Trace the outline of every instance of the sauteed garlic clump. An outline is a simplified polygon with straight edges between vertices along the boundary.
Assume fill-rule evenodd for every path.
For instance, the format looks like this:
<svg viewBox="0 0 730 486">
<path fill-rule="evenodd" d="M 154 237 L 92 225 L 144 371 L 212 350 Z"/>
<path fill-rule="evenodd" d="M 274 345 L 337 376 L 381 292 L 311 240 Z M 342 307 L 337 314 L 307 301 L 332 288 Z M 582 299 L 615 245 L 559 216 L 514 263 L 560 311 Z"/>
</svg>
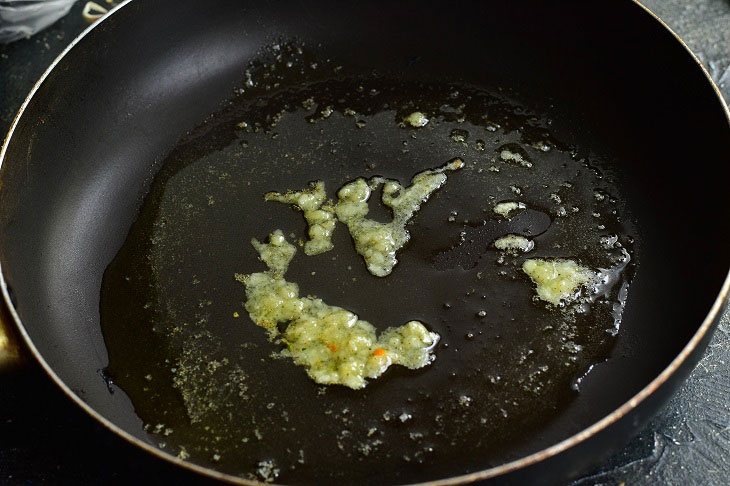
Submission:
<svg viewBox="0 0 730 486">
<path fill-rule="evenodd" d="M 526 205 L 523 202 L 509 201 L 499 203 L 494 206 L 493 211 L 497 214 L 505 218 L 508 218 L 519 210 L 525 209 Z"/>
<path fill-rule="evenodd" d="M 522 269 L 536 285 L 537 296 L 541 299 L 555 305 L 572 301 L 581 287 L 595 280 L 597 276 L 593 271 L 578 264 L 574 260 L 560 259 L 528 259 L 522 264 Z"/>
<path fill-rule="evenodd" d="M 417 321 L 411 321 L 402 326 L 389 328 L 377 336 L 375 327 L 367 321 L 361 320 L 353 313 L 339 307 L 328 305 L 321 300 L 310 296 L 300 298 L 298 284 L 285 281 L 283 276 L 296 251 L 295 246 L 287 242 L 281 230 L 277 230 L 269 236 L 269 242 L 265 244 L 253 239 L 252 244 L 268 267 L 268 271 L 244 275 L 236 274 L 236 278 L 246 286 L 246 309 L 254 323 L 268 330 L 272 339 L 280 338 L 287 347 L 281 354 L 291 357 L 297 365 L 304 366 L 312 379 L 321 384 L 340 384 L 355 389 L 365 388 L 367 380 L 379 377 L 394 363 L 413 369 L 424 367 L 434 360 L 433 350 L 440 337 L 437 333 L 428 331 L 423 324 Z M 289 323 L 281 334 L 277 325 Z"/>
<path fill-rule="evenodd" d="M 404 187 L 397 181 L 380 177 L 374 177 L 368 180 L 361 178 L 346 184 L 338 192 L 338 203 L 334 205 L 326 198 L 325 185 L 321 180 L 310 183 L 310 188 L 298 191 L 289 191 L 285 193 L 270 192 L 265 195 L 265 200 L 292 204 L 302 211 L 308 224 L 309 239 L 304 246 L 305 254 L 314 255 L 331 250 L 333 246 L 331 240 L 337 219 L 347 225 L 357 252 L 364 258 L 368 271 L 379 278 L 389 275 L 397 263 L 396 253 L 409 241 L 410 235 L 406 225 L 435 191 L 447 182 L 446 171 L 458 170 L 464 167 L 464 162 L 457 158 L 436 169 L 428 169 L 418 173 L 413 177 L 410 186 Z M 390 222 L 382 223 L 366 217 L 369 211 L 368 202 L 372 192 L 383 185 L 382 202 L 391 209 L 393 218 Z"/>
<path fill-rule="evenodd" d="M 265 195 L 265 200 L 292 204 L 302 211 L 307 222 L 309 239 L 304 246 L 305 255 L 316 255 L 330 250 L 334 247 L 331 240 L 336 224 L 336 218 L 332 202 L 327 200 L 324 183 L 320 180 L 310 184 L 310 188 L 299 191 L 289 191 L 285 194 L 270 192 Z"/>
<path fill-rule="evenodd" d="M 494 243 L 494 245 L 498 250 L 502 250 L 511 253 L 528 252 L 534 248 L 534 242 L 522 236 L 513 234 L 509 234 L 498 239 Z"/>
<path fill-rule="evenodd" d="M 410 235 L 406 225 L 429 197 L 447 181 L 446 171 L 458 170 L 464 167 L 464 162 L 460 159 L 456 159 L 438 168 L 420 172 L 414 176 L 409 187 L 404 187 L 397 181 L 376 177 L 368 181 L 360 178 L 342 187 L 338 193 L 339 201 L 335 207 L 337 217 L 347 225 L 355 245 L 356 251 L 364 258 L 369 272 L 375 276 L 382 277 L 389 275 L 397 263 L 396 253 L 409 241 Z M 383 184 L 382 202 L 391 209 L 393 214 L 393 220 L 385 224 L 365 217 L 369 212 L 368 203 L 372 190 Z"/>
<path fill-rule="evenodd" d="M 412 113 L 403 120 L 414 128 L 419 128 L 423 127 L 428 124 L 429 120 L 424 113 L 416 111 Z"/>
</svg>

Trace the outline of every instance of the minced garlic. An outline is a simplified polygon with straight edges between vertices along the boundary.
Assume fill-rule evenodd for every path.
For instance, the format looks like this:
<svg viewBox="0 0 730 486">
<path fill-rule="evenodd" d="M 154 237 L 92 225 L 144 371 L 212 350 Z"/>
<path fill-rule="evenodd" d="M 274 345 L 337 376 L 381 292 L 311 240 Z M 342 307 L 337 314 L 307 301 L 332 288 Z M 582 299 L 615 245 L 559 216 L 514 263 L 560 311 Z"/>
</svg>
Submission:
<svg viewBox="0 0 730 486">
<path fill-rule="evenodd" d="M 424 367 L 434 360 L 433 350 L 439 339 L 439 335 L 429 331 L 419 321 L 411 321 L 402 326 L 388 328 L 378 337 L 374 326 L 353 313 L 339 307 L 328 305 L 321 300 L 310 296 L 300 298 L 298 285 L 284 280 L 283 275 L 296 251 L 295 247 L 286 241 L 281 231 L 277 230 L 269 236 L 269 243 L 263 244 L 254 239 L 252 243 L 270 270 L 235 277 L 246 286 L 246 302 L 245 307 L 254 323 L 267 329 L 272 339 L 279 338 L 287 347 L 281 354 L 291 357 L 295 363 L 305 367 L 309 376 L 316 382 L 322 384 L 339 384 L 358 389 L 365 387 L 368 379 L 374 379 L 383 374 L 391 364 L 397 364 L 413 369 Z M 278 324 L 289 323 L 283 332 L 279 331 Z"/>
<path fill-rule="evenodd" d="M 502 161 L 509 162 L 514 162 L 524 167 L 531 168 L 533 164 L 528 160 L 523 157 L 519 152 L 513 152 L 507 149 L 503 149 L 500 153 L 500 157 Z"/>
<path fill-rule="evenodd" d="M 525 252 L 531 251 L 534 247 L 534 242 L 522 236 L 511 234 L 505 236 L 498 239 L 493 243 L 495 247 L 500 250 L 512 253 L 517 253 L 518 251 Z"/>
<path fill-rule="evenodd" d="M 274 272 L 280 275 L 286 273 L 288 266 L 296 251 L 295 247 L 287 242 L 281 230 L 276 230 L 270 235 L 268 244 L 260 243 L 257 239 L 252 239 L 252 244 L 259 254 L 262 261 Z"/>
<path fill-rule="evenodd" d="M 521 202 L 508 201 L 499 203 L 494 206 L 493 211 L 497 214 L 507 219 L 512 214 L 518 210 L 527 208 L 525 204 Z"/>
<path fill-rule="evenodd" d="M 399 182 L 378 177 L 372 178 L 369 182 L 361 177 L 341 188 L 338 193 L 339 200 L 335 207 L 337 218 L 347 225 L 354 242 L 356 250 L 365 260 L 369 273 L 381 277 L 390 274 L 397 262 L 396 253 L 410 240 L 410 235 L 406 228 L 408 222 L 430 196 L 446 182 L 447 178 L 445 171 L 461 169 L 465 164 L 460 159 L 456 159 L 439 168 L 420 172 L 414 176 L 409 186 L 404 188 Z M 364 217 L 369 213 L 368 200 L 372 191 L 383 183 L 382 202 L 392 209 L 393 218 L 391 222 L 383 223 Z"/>
<path fill-rule="evenodd" d="M 523 263 L 522 268 L 535 284 L 538 297 L 552 304 L 557 305 L 568 303 L 576 298 L 581 287 L 596 280 L 597 276 L 595 272 L 578 264 L 574 260 L 558 259 L 545 260 L 541 259 L 528 259 Z"/>
<path fill-rule="evenodd" d="M 405 122 L 409 124 L 415 128 L 419 128 L 425 126 L 429 121 L 425 114 L 417 111 L 410 114 L 409 116 L 405 118 Z"/>
<path fill-rule="evenodd" d="M 306 255 L 316 255 L 331 250 L 333 246 L 331 239 L 336 225 L 336 221 L 333 203 L 327 200 L 324 181 L 311 182 L 309 189 L 298 191 L 289 191 L 285 194 L 270 192 L 265 195 L 265 200 L 285 203 L 293 205 L 302 211 L 308 225 L 309 240 L 305 243 L 304 250 Z"/>
</svg>

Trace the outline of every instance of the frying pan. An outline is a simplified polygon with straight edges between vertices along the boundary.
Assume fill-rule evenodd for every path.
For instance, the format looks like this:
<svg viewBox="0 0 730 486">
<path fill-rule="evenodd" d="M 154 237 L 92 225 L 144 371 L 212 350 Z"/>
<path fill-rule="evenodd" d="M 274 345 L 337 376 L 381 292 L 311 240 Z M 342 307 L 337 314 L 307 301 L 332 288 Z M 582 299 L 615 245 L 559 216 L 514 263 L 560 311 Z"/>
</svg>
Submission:
<svg viewBox="0 0 730 486">
<path fill-rule="evenodd" d="M 129 355 L 129 369 L 158 348 L 138 349 L 138 329 L 126 334 L 135 345 L 116 347 L 112 331 L 101 329 L 100 318 L 109 303 L 100 291 L 124 253 L 125 243 L 143 223 L 144 209 L 171 158 L 201 157 L 196 141 L 205 140 L 204 153 L 212 153 L 232 140 L 217 139 L 211 112 L 235 122 L 237 112 L 225 110 L 234 89 L 242 86 L 249 62 L 261 58 L 264 47 L 291 40 L 296 45 L 310 46 L 313 55 L 348 70 L 409 83 L 430 83 L 444 78 L 491 91 L 503 90 L 552 123 L 551 132 L 566 147 L 590 147 L 586 155 L 621 188 L 622 211 L 637 233 L 636 263 L 621 327 L 605 358 L 581 383 L 581 389 L 544 422 L 525 424 L 485 456 L 477 448 L 425 464 L 385 461 L 365 473 L 354 459 L 352 470 L 374 482 L 432 481 L 447 484 L 491 479 L 496 482 L 556 482 L 570 478 L 603 459 L 637 432 L 678 386 L 700 356 L 721 313 L 729 288 L 722 224 L 728 213 L 722 185 L 728 174 L 728 115 L 706 73 L 681 43 L 638 4 L 631 2 L 466 2 L 452 5 L 417 2 L 352 4 L 337 2 L 296 3 L 262 2 L 250 6 L 223 0 L 216 2 L 127 2 L 83 35 L 46 73 L 22 108 L 3 147 L 0 259 L 4 296 L 20 333 L 37 359 L 73 400 L 116 433 L 158 456 L 219 479 L 246 482 L 210 460 L 194 458 L 198 465 L 162 447 L 139 417 L 149 412 L 110 383 L 107 367 L 123 382 L 124 354 Z M 267 373 L 285 390 L 304 393 L 284 361 L 275 361 Z M 382 138 L 377 145 L 382 154 L 403 152 L 402 140 Z M 312 474 L 333 482 L 341 476 L 320 462 L 312 465 Z M 276 165 L 282 174 L 280 191 L 304 185 Z M 254 235 L 261 238 L 274 229 L 263 215 Z M 392 383 L 407 383 L 412 376 L 392 370 Z M 353 400 L 344 393 L 326 391 L 328 401 Z M 230 264 L 230 272 L 249 271 L 243 258 Z M 355 178 L 364 171 L 361 158 L 357 166 L 342 172 Z M 389 389 L 379 382 L 363 400 Z M 396 176 L 405 180 L 416 171 L 409 167 Z M 239 238 L 240 255 L 248 250 L 246 240 Z M 387 444 L 400 454 L 408 445 Z M 408 403 L 406 393 L 392 399 Z"/>
</svg>

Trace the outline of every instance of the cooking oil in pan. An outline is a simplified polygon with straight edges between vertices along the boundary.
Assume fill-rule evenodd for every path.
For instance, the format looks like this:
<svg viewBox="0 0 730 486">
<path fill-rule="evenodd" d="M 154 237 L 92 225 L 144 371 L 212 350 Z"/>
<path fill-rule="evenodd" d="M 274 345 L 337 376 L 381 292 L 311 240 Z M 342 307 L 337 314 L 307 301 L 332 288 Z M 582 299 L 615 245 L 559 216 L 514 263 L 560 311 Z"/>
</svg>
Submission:
<svg viewBox="0 0 730 486">
<path fill-rule="evenodd" d="M 230 104 L 183 138 L 167 157 L 122 248 L 105 273 L 101 297 L 102 325 L 110 356 L 108 373 L 131 399 L 153 443 L 174 455 L 232 474 L 265 481 L 338 484 L 368 477 L 369 482 L 390 483 L 427 480 L 480 470 L 546 446 L 539 432 L 569 405 L 585 372 L 607 358 L 619 327 L 633 264 L 632 231 L 622 220 L 619 192 L 597 169 L 551 136 L 548 122 L 502 96 L 464 85 L 405 81 L 349 74 L 338 66 L 309 57 L 293 46 L 278 46 L 270 62 L 253 65 L 239 94 Z M 338 224 L 332 234 L 332 250 L 309 256 L 300 250 L 289 266 L 286 276 L 308 294 L 386 328 L 416 319 L 440 336 L 432 365 L 414 370 L 395 366 L 361 390 L 315 384 L 248 315 L 244 307 L 245 290 L 233 276 L 266 270 L 249 242 L 281 228 L 289 241 L 307 242 L 307 223 L 297 209 L 265 201 L 265 193 L 299 189 L 319 179 L 334 200 L 336 188 L 358 178 L 384 177 L 407 184 L 416 173 L 458 158 L 466 164 L 423 205 L 407 227 L 411 235 L 390 275 L 382 278 L 369 274 L 344 225 Z M 568 259 L 596 273 L 598 279 L 573 290 L 574 301 L 557 305 L 538 299 L 533 282 L 521 267 L 527 259 Z M 377 196 L 371 199 L 368 217 L 385 222 L 393 217 Z M 530 242 L 518 251 L 494 243 L 509 234 Z"/>
</svg>

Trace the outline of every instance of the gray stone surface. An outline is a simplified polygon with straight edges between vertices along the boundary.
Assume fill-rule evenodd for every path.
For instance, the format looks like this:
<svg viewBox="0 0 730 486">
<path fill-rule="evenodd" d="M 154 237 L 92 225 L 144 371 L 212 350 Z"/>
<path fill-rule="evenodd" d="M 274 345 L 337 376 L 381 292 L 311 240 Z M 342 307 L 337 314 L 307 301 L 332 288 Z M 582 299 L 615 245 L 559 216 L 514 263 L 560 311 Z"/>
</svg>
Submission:
<svg viewBox="0 0 730 486">
<path fill-rule="evenodd" d="M 575 482 L 572 486 L 618 485 L 622 483 L 638 486 L 661 484 L 704 485 L 730 485 L 730 312 L 726 312 L 703 358 L 679 392 L 638 437 L 633 440 L 627 447 L 595 472 Z"/>
<path fill-rule="evenodd" d="M 647 0 L 642 2 L 666 23 L 680 36 L 701 61 L 720 88 L 726 100 L 730 99 L 730 2 L 726 0 Z"/>
</svg>

